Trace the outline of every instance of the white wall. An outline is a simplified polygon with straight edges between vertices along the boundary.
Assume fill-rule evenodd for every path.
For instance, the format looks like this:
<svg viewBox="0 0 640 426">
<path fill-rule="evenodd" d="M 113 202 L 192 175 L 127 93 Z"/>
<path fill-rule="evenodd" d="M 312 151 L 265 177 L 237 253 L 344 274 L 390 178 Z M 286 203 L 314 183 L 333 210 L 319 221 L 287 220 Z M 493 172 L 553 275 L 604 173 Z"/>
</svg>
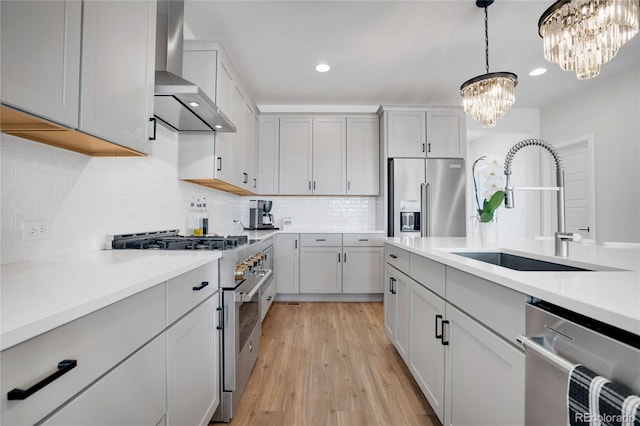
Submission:
<svg viewBox="0 0 640 426">
<path fill-rule="evenodd" d="M 472 175 L 472 168 L 474 161 L 482 156 L 493 157 L 498 157 L 502 164 L 510 148 L 518 142 L 526 138 L 539 137 L 539 113 L 537 109 L 511 108 L 502 118 L 498 119 L 496 126 L 488 129 L 482 128 L 480 124 L 467 115 L 467 212 L 470 217 L 476 214 L 476 208 Z M 539 194 L 532 192 L 515 192 L 516 205 L 514 209 L 506 209 L 503 204 L 497 211 L 499 237 L 532 237 L 540 234 L 540 199 Z M 540 178 L 540 150 L 528 147 L 519 152 L 515 157 L 512 168 L 512 182 L 514 186 L 539 186 Z M 477 239 L 479 235 L 475 218 L 467 221 L 467 235 Z M 482 193 L 479 193 L 479 201 L 482 206 Z"/>
<path fill-rule="evenodd" d="M 542 138 L 552 143 L 574 140 L 589 135 L 593 135 L 595 155 L 595 196 L 596 238 L 597 242 L 608 241 L 617 241 L 640 242 L 640 55 L 636 55 L 636 65 L 606 79 L 602 74 L 595 78 L 587 90 L 574 96 L 561 99 L 541 110 L 541 132 Z"/>
<path fill-rule="evenodd" d="M 109 158 L 91 157 L 2 134 L 0 149 L 2 171 L 1 214 L 1 243 L 0 262 L 4 264 L 90 250 L 104 249 L 106 235 L 169 229 L 179 229 L 186 232 L 186 214 L 191 197 L 207 196 L 211 230 L 223 234 L 240 233 L 240 227 L 232 221 L 240 217 L 240 197 L 177 180 L 177 135 L 158 125 L 158 137 L 152 156 L 133 158 Z M 47 240 L 23 241 L 21 235 L 21 222 L 34 220 L 50 222 L 51 234 Z"/>
</svg>

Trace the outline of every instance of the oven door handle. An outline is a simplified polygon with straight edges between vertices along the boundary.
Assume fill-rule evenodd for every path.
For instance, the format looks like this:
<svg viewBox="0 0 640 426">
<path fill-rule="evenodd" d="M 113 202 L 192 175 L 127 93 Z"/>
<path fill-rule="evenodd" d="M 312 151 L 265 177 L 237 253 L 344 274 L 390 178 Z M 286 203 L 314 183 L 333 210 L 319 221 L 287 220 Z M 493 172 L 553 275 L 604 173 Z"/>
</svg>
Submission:
<svg viewBox="0 0 640 426">
<path fill-rule="evenodd" d="M 251 300 L 263 285 L 271 278 L 273 274 L 271 270 L 267 270 L 267 271 L 250 292 L 246 293 L 241 293 L 237 294 L 239 301 L 244 302 L 250 302 Z"/>
<path fill-rule="evenodd" d="M 563 358 L 540 344 L 536 341 L 545 339 L 541 337 L 530 337 L 519 335 L 516 339 L 519 344 L 525 349 L 525 355 L 528 350 L 530 350 L 536 354 L 548 363 L 568 374 L 577 365 Z"/>
</svg>

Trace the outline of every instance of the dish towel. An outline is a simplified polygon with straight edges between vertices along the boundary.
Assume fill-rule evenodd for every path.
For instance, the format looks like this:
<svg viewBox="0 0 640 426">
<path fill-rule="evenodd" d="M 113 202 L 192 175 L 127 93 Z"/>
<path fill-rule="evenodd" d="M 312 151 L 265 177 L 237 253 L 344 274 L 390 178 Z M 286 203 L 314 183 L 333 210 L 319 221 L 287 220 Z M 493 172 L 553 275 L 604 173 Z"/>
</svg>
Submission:
<svg viewBox="0 0 640 426">
<path fill-rule="evenodd" d="M 575 365 L 569 375 L 568 398 L 568 426 L 640 426 L 640 396 L 635 395 L 626 387 L 612 382 L 581 365 Z"/>
</svg>

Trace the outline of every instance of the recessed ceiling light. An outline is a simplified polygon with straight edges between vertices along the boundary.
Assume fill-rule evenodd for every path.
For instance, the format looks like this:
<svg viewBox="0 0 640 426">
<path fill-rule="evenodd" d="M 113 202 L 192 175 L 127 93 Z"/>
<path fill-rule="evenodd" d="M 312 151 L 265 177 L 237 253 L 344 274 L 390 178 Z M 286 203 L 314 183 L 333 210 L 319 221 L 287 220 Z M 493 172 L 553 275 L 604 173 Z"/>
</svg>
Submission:
<svg viewBox="0 0 640 426">
<path fill-rule="evenodd" d="M 223 127 L 221 125 L 217 124 L 214 126 L 216 129 L 220 129 Z"/>
<path fill-rule="evenodd" d="M 322 63 L 320 64 L 318 64 L 315 68 L 316 71 L 319 72 L 323 73 L 328 71 L 330 70 L 330 66 L 326 64 Z"/>
<path fill-rule="evenodd" d="M 189 105 L 193 107 L 198 107 L 199 105 L 199 103 L 192 101 L 193 102 L 189 102 Z"/>
<path fill-rule="evenodd" d="M 531 76 L 538 76 L 543 74 L 547 72 L 547 70 L 548 69 L 540 67 L 542 68 L 537 68 L 532 70 L 529 74 Z"/>
</svg>

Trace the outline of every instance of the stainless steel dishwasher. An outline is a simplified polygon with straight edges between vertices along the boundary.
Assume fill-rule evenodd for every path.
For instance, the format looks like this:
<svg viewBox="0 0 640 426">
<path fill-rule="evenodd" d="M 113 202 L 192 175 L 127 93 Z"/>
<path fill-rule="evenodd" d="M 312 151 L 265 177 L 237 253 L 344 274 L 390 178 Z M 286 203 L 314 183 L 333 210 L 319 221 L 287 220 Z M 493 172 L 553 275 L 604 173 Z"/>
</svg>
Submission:
<svg viewBox="0 0 640 426">
<path fill-rule="evenodd" d="M 551 304 L 540 301 L 534 301 L 526 306 L 526 336 L 519 336 L 518 341 L 524 346 L 526 355 L 525 420 L 527 426 L 544 425 L 568 425 L 567 392 L 570 372 L 575 364 L 581 364 L 607 379 L 630 387 L 636 394 L 640 394 L 640 336 L 602 323 Z"/>
</svg>

